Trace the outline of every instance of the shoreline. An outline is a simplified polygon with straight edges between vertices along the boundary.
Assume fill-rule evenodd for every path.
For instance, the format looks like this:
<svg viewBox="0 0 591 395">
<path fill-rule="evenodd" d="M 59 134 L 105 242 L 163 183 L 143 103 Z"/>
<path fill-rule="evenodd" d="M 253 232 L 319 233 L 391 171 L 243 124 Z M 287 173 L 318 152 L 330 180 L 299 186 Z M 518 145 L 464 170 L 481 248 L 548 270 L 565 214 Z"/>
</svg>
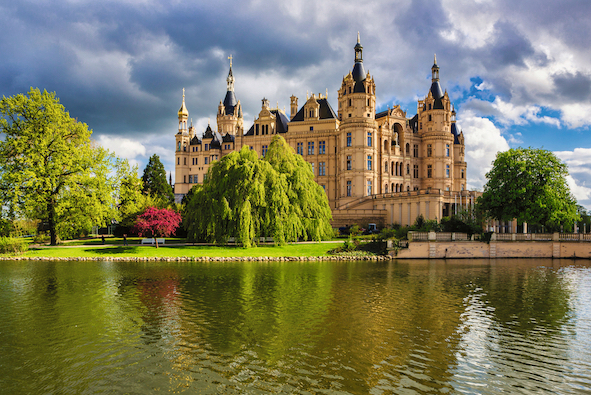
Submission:
<svg viewBox="0 0 591 395">
<path fill-rule="evenodd" d="M 262 256 L 258 257 L 211 257 L 207 256 L 185 257 L 116 257 L 112 256 L 96 257 L 23 257 L 19 256 L 15 257 L 0 257 L 0 261 L 101 261 L 124 262 L 224 262 L 226 261 L 231 262 L 242 261 L 246 262 L 259 261 L 285 262 L 306 261 L 367 261 L 371 260 L 380 261 L 389 261 L 397 258 L 390 255 L 380 255 L 378 256 L 297 256 L 275 257 Z"/>
</svg>

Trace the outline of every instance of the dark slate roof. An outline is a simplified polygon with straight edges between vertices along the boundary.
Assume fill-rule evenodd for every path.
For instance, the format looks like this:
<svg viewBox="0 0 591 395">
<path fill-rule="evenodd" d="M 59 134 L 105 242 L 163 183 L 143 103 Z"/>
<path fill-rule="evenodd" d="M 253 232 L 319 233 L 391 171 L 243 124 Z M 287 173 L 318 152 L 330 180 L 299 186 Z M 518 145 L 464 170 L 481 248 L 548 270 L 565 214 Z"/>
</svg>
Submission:
<svg viewBox="0 0 591 395">
<path fill-rule="evenodd" d="M 434 99 L 434 102 L 433 109 L 444 109 L 444 107 L 441 99 L 442 99 L 444 95 L 440 85 L 438 81 L 434 81 L 431 86 L 430 90 L 432 95 Z"/>
<path fill-rule="evenodd" d="M 234 142 L 236 137 L 228 133 L 227 134 L 223 136 L 222 141 L 225 142 Z"/>
<path fill-rule="evenodd" d="M 221 145 L 220 140 L 221 140 L 221 136 L 220 134 L 216 132 L 217 133 L 213 133 L 213 138 L 210 144 L 210 149 L 221 149 Z"/>
<path fill-rule="evenodd" d="M 234 115 L 234 110 L 237 104 L 237 102 L 234 91 L 227 91 L 223 104 L 225 108 L 226 115 Z"/>
<path fill-rule="evenodd" d="M 386 110 L 376 114 L 375 119 L 377 119 L 387 116 L 387 115 L 389 111 L 390 110 Z"/>
<path fill-rule="evenodd" d="M 356 62 L 354 65 L 352 72 L 352 76 L 355 82 L 363 82 L 366 78 L 366 74 L 364 70 L 364 67 L 362 62 Z"/>
<path fill-rule="evenodd" d="M 207 139 L 212 138 L 214 137 L 214 133 L 209 124 L 208 126 L 202 137 L 203 139 Z"/>
<path fill-rule="evenodd" d="M 281 133 L 285 133 L 288 131 L 288 127 L 289 119 L 281 111 L 275 110 L 271 110 L 271 114 L 272 112 L 276 117 L 276 124 L 275 129 L 277 134 Z"/>
<path fill-rule="evenodd" d="M 457 127 L 455 122 L 452 122 L 451 127 L 451 132 L 454 136 L 454 144 L 460 144 L 459 137 L 460 132 Z"/>
<path fill-rule="evenodd" d="M 319 119 L 337 119 L 337 116 L 327 100 L 328 99 L 316 99 L 320 106 L 319 113 Z M 304 121 L 304 106 L 302 106 L 298 112 L 291 121 L 292 122 Z"/>
<path fill-rule="evenodd" d="M 254 123 L 249 130 L 243 135 L 247 136 L 251 136 L 254 135 Z"/>
<path fill-rule="evenodd" d="M 201 141 L 196 135 L 191 139 L 190 144 L 191 145 L 200 145 L 201 143 Z"/>
</svg>

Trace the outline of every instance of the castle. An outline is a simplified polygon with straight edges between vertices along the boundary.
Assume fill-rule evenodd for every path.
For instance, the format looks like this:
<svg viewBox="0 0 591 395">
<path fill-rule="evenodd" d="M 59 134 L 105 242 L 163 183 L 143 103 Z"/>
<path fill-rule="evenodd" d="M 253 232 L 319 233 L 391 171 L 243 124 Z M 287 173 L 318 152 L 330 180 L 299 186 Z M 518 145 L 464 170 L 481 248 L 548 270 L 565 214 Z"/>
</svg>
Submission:
<svg viewBox="0 0 591 395">
<path fill-rule="evenodd" d="M 467 174 L 463 133 L 456 126 L 456 114 L 446 91 L 442 91 L 436 57 L 432 69 L 432 83 L 425 99 L 418 101 L 417 114 L 409 119 L 399 105 L 376 114 L 376 86 L 373 76 L 365 72 L 363 62 L 363 48 L 358 37 L 354 50 L 354 66 L 343 79 L 338 94 L 338 112 L 334 111 L 324 94 L 307 96 L 305 103 L 299 108 L 297 96 L 290 96 L 290 118 L 280 108 L 271 108 L 267 99 L 263 99 L 261 111 L 251 127 L 244 133 L 244 121 L 240 101 L 236 99 L 231 57 L 225 99 L 218 104 L 216 132 L 209 125 L 200 138 L 193 126 L 188 124 L 189 115 L 185 102 L 184 89 L 182 105 L 178 113 L 179 124 L 175 147 L 175 196 L 178 201 L 197 183 L 201 183 L 206 179 L 209 166 L 224 155 L 248 146 L 264 157 L 274 134 L 281 134 L 290 146 L 310 164 L 317 182 L 326 192 L 333 215 L 333 227 L 356 223 L 364 227 L 368 223 L 410 225 L 420 215 L 427 219 L 440 219 L 472 206 L 475 200 L 475 192 L 466 190 Z"/>
</svg>

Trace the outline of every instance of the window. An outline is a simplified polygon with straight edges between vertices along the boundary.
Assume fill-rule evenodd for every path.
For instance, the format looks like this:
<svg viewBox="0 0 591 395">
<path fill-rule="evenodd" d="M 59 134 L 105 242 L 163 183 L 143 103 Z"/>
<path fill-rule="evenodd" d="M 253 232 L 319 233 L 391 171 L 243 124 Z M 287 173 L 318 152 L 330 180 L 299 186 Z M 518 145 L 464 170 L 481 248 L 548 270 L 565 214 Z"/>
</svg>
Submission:
<svg viewBox="0 0 591 395">
<path fill-rule="evenodd" d="M 462 169 L 461 172 L 461 177 L 463 180 L 464 176 L 464 169 Z"/>
<path fill-rule="evenodd" d="M 205 151 L 208 151 L 209 149 L 209 144 L 205 144 Z"/>
<path fill-rule="evenodd" d="M 311 167 L 312 173 L 315 174 L 315 164 L 312 162 L 310 163 Z"/>
<path fill-rule="evenodd" d="M 352 104 L 351 99 L 348 99 L 348 106 L 351 106 Z"/>
<path fill-rule="evenodd" d="M 185 151 L 186 153 L 187 147 L 186 145 L 185 145 L 183 145 L 183 151 Z"/>
<path fill-rule="evenodd" d="M 302 155 L 303 155 L 303 144 L 302 142 L 298 142 L 297 145 L 297 154 Z"/>
<path fill-rule="evenodd" d="M 193 179 L 192 175 L 189 175 L 189 182 L 190 184 L 193 183 Z"/>
<path fill-rule="evenodd" d="M 367 157 L 367 170 L 372 170 L 372 157 L 373 156 L 369 155 Z"/>
<path fill-rule="evenodd" d="M 367 132 L 367 146 L 371 147 L 372 145 L 372 132 Z"/>
<path fill-rule="evenodd" d="M 326 146 L 325 141 L 320 141 L 319 143 L 319 147 L 318 154 L 325 154 L 325 148 Z"/>
<path fill-rule="evenodd" d="M 188 164 L 187 163 L 187 159 L 186 161 L 187 158 L 185 156 L 184 161 L 184 165 Z"/>
<path fill-rule="evenodd" d="M 461 184 L 461 191 L 464 191 L 464 184 Z"/>
<path fill-rule="evenodd" d="M 448 144 L 446 144 L 446 157 L 449 157 L 450 155 L 450 145 Z"/>
<path fill-rule="evenodd" d="M 388 184 L 385 184 L 384 189 L 384 193 L 388 193 Z"/>
<path fill-rule="evenodd" d="M 432 178 L 432 165 L 430 164 L 428 165 L 427 166 L 427 178 Z"/>
<path fill-rule="evenodd" d="M 322 187 L 325 192 L 326 190 L 326 186 L 325 185 L 321 185 L 321 187 Z"/>
<path fill-rule="evenodd" d="M 429 144 L 427 146 L 427 157 L 431 157 L 432 155 L 432 146 L 433 145 Z"/>
<path fill-rule="evenodd" d="M 428 105 L 428 110 L 431 110 L 431 104 Z"/>
<path fill-rule="evenodd" d="M 255 124 L 255 135 L 259 135 L 259 124 Z"/>
<path fill-rule="evenodd" d="M 325 162 L 319 162 L 318 173 L 319 176 L 325 176 Z"/>
<path fill-rule="evenodd" d="M 266 155 L 268 148 L 268 146 L 267 145 L 263 145 L 262 148 L 262 156 L 264 157 Z"/>
<path fill-rule="evenodd" d="M 183 183 L 186 183 L 186 176 L 183 176 Z"/>
<path fill-rule="evenodd" d="M 181 149 L 181 143 L 179 140 L 178 144 L 178 148 L 177 151 L 180 151 Z"/>
<path fill-rule="evenodd" d="M 429 122 L 432 121 L 432 116 L 430 115 L 429 114 L 428 119 Z"/>
<path fill-rule="evenodd" d="M 409 155 L 410 153 L 410 145 L 408 142 L 406 145 L 406 154 Z"/>
<path fill-rule="evenodd" d="M 204 159 L 204 163 L 206 166 L 209 162 L 209 159 L 210 158 L 206 157 Z"/>
<path fill-rule="evenodd" d="M 352 139 L 351 132 L 348 132 L 347 135 L 346 145 L 347 147 L 351 147 L 352 145 Z"/>
<path fill-rule="evenodd" d="M 407 164 L 406 173 L 408 175 L 410 175 L 410 166 L 411 165 Z"/>
<path fill-rule="evenodd" d="M 193 178 L 194 183 L 198 183 L 198 175 L 194 175 Z"/>
<path fill-rule="evenodd" d="M 413 178 L 419 178 L 419 169 L 418 165 L 413 165 Z"/>
<path fill-rule="evenodd" d="M 418 157 L 419 155 L 419 149 L 418 145 L 415 144 L 413 147 L 413 155 L 414 157 Z"/>
<path fill-rule="evenodd" d="M 207 179 L 207 174 L 204 174 L 203 177 L 203 178 L 204 183 Z"/>
<path fill-rule="evenodd" d="M 446 174 L 446 178 L 450 178 L 450 165 L 448 165 L 450 164 L 446 165 L 446 171 L 445 169 Z"/>
<path fill-rule="evenodd" d="M 349 155 L 347 157 L 347 163 L 346 161 L 347 169 L 347 170 L 351 170 L 352 166 L 351 163 L 352 157 L 353 156 Z"/>
<path fill-rule="evenodd" d="M 351 181 L 347 181 L 346 190 L 346 196 L 349 197 L 351 196 L 352 190 L 352 183 Z"/>
<path fill-rule="evenodd" d="M 368 196 L 372 195 L 372 182 L 373 181 L 369 180 L 367 182 L 367 194 Z"/>
<path fill-rule="evenodd" d="M 312 126 L 310 126 L 310 131 L 313 131 L 314 129 L 314 127 Z"/>
<path fill-rule="evenodd" d="M 180 158 L 177 158 L 177 165 L 180 165 Z"/>
<path fill-rule="evenodd" d="M 388 174 L 388 163 L 386 160 L 384 168 L 384 173 L 387 174 Z"/>
<path fill-rule="evenodd" d="M 308 155 L 314 155 L 314 142 L 308 142 Z"/>
</svg>

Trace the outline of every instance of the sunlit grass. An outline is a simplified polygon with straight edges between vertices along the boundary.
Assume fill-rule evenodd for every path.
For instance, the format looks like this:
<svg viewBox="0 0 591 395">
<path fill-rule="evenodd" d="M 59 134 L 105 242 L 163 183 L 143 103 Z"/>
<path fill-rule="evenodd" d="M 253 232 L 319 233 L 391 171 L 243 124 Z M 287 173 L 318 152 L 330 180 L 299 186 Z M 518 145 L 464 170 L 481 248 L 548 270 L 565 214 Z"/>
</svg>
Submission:
<svg viewBox="0 0 591 395">
<path fill-rule="evenodd" d="M 60 246 L 54 247 L 31 247 L 22 257 L 103 257 L 107 256 L 118 257 L 242 257 L 277 257 L 300 256 L 326 256 L 329 250 L 335 248 L 335 243 L 311 243 L 309 244 L 291 244 L 283 246 L 262 246 L 245 249 L 240 247 L 230 246 L 219 247 L 215 246 L 158 246 L 160 247 L 133 245 L 128 246 L 118 245 L 93 245 L 69 247 Z"/>
</svg>

